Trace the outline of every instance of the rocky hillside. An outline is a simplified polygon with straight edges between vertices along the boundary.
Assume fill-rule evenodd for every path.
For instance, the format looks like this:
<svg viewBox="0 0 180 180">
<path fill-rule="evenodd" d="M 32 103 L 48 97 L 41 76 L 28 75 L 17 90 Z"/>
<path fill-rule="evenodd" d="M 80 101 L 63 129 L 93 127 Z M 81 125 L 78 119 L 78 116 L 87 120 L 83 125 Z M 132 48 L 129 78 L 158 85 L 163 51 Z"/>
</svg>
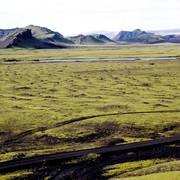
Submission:
<svg viewBox="0 0 180 180">
<path fill-rule="evenodd" d="M 56 44 L 73 44 L 73 42 L 63 37 L 63 35 L 58 32 L 53 31 L 47 28 L 38 26 L 30 25 L 28 26 L 26 26 L 25 29 L 30 29 L 32 33 L 33 37 L 34 37 L 42 41 L 48 42 Z"/>
<path fill-rule="evenodd" d="M 7 48 L 11 48 L 15 47 L 22 48 L 33 48 L 37 49 L 52 48 L 60 48 L 64 46 L 60 46 L 46 42 L 43 42 L 36 38 L 32 36 L 31 30 L 29 29 L 20 29 L 15 32 L 9 34 L 0 38 L 0 49 Z"/>
</svg>

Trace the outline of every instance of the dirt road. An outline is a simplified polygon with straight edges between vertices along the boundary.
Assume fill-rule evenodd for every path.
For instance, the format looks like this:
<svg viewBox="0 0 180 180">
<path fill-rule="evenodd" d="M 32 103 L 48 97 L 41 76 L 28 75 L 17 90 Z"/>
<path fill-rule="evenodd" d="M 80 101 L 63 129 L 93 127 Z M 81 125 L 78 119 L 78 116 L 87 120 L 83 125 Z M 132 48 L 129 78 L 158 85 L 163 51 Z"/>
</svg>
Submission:
<svg viewBox="0 0 180 180">
<path fill-rule="evenodd" d="M 178 136 L 168 137 L 153 140 L 138 142 L 121 145 L 106 147 L 105 147 L 90 149 L 75 151 L 61 153 L 57 153 L 46 155 L 42 155 L 34 157 L 20 159 L 18 160 L 12 160 L 5 162 L 0 163 L 0 173 L 7 172 L 28 168 L 33 166 L 34 167 L 38 165 L 42 165 L 44 162 L 59 161 L 63 161 L 74 158 L 87 155 L 91 153 L 102 154 L 108 154 L 130 152 L 139 151 L 143 149 L 150 149 L 160 147 L 164 145 L 174 144 L 180 142 L 180 135 L 176 135 Z"/>
</svg>

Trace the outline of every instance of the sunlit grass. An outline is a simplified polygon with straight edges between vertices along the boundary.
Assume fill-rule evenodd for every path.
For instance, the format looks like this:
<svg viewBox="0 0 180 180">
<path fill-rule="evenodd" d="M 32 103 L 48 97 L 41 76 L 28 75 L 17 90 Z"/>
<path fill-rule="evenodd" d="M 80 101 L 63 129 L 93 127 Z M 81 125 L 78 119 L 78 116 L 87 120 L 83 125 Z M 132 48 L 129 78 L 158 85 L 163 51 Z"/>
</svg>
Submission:
<svg viewBox="0 0 180 180">
<path fill-rule="evenodd" d="M 121 174 L 126 173 L 130 171 L 130 172 L 135 170 L 140 169 L 147 167 L 153 166 L 155 163 L 158 164 L 163 162 L 166 160 L 162 160 L 156 159 L 158 160 L 151 159 L 153 160 L 144 160 L 140 161 L 128 162 L 117 164 L 111 165 L 104 168 L 105 170 L 105 174 L 104 172 L 103 176 L 113 177 L 111 176 L 116 176 Z"/>
<path fill-rule="evenodd" d="M 157 173 L 149 175 L 135 177 L 119 178 L 114 178 L 111 180 L 161 180 L 159 179 L 168 180 L 179 180 L 180 178 L 180 171 L 173 171 L 175 172 L 171 172 Z"/>
<path fill-rule="evenodd" d="M 12 179 L 21 178 L 21 179 L 26 177 L 26 176 L 31 174 L 33 172 L 22 170 L 24 171 L 17 171 L 12 173 L 8 173 L 3 175 L 4 174 L 1 175 L 0 173 L 0 179 L 3 180 L 8 180 Z"/>
<path fill-rule="evenodd" d="M 169 178 L 171 177 L 168 175 L 172 175 L 172 177 L 179 177 L 179 174 L 176 173 L 179 172 L 180 168 L 180 161 L 164 162 L 167 160 L 161 160 L 155 159 L 157 160 L 147 160 L 143 161 L 131 162 L 123 163 L 106 167 L 107 172 L 103 175 L 114 177 L 119 177 L 117 178 L 111 178 L 114 179 L 134 179 L 131 177 L 136 176 L 138 176 L 133 178 L 137 179 L 141 177 L 139 176 L 142 176 L 142 179 L 153 179 L 155 175 L 159 176 L 160 180 L 161 174 L 163 178 L 164 177 Z M 116 175 L 120 174 L 119 175 L 119 176 Z"/>
</svg>

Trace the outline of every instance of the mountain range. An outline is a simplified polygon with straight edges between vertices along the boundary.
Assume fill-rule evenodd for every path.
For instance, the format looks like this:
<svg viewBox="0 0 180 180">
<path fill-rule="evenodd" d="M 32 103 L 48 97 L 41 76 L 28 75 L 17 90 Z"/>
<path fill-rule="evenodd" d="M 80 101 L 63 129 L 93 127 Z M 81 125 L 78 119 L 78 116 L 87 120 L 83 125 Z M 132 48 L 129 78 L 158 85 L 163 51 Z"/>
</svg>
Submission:
<svg viewBox="0 0 180 180">
<path fill-rule="evenodd" d="M 32 25 L 30 25 L 23 28 L 4 29 L 0 29 L 0 49 L 7 48 L 19 47 L 22 48 L 33 48 L 37 49 L 52 48 L 64 48 L 69 46 L 73 46 L 77 44 L 88 45 L 88 44 L 92 45 L 94 44 L 99 45 L 103 45 L 107 44 L 111 45 L 120 44 L 121 42 L 136 43 L 151 44 L 168 42 L 169 43 L 180 43 L 180 35 L 178 34 L 166 34 L 165 36 L 151 32 L 148 32 L 137 29 L 133 31 L 121 31 L 112 38 L 109 38 L 103 34 L 98 34 L 82 35 L 82 34 L 75 36 L 68 37 L 64 37 L 63 35 L 58 32 L 53 31 L 45 27 L 36 26 Z"/>
<path fill-rule="evenodd" d="M 176 35 L 180 35 L 180 29 L 170 29 L 168 30 L 159 30 L 147 31 L 149 32 L 164 36 L 169 35 L 173 35 L 171 34 Z"/>
</svg>

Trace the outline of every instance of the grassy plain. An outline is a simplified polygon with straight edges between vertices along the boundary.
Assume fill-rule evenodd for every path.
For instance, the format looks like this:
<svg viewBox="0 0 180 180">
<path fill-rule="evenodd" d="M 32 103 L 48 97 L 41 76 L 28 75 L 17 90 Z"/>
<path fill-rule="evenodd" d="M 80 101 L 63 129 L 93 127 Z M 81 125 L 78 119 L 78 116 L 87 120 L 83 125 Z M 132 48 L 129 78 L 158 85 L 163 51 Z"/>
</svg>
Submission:
<svg viewBox="0 0 180 180">
<path fill-rule="evenodd" d="M 115 141 L 120 144 L 122 139 L 125 143 L 179 134 L 180 128 L 180 112 L 153 113 L 153 111 L 160 111 L 179 110 L 180 104 L 180 97 L 179 93 L 180 89 L 180 60 L 167 61 L 132 61 L 100 62 L 64 63 L 40 64 L 36 63 L 24 64 L 0 64 L 0 148 L 0 161 L 28 156 L 33 156 L 37 154 L 42 154 L 59 151 L 65 151 L 89 148 L 94 147 L 106 146 Z M 67 50 L 27 50 L 16 49 L 1 51 L 0 58 L 3 61 L 5 56 L 8 59 L 39 59 L 43 58 L 50 52 L 46 59 L 67 58 Z M 153 46 L 150 54 L 143 53 L 146 48 L 140 52 L 140 48 L 130 47 L 135 49 L 132 53 L 127 53 L 127 57 L 134 56 L 133 52 L 138 56 L 157 56 L 158 51 L 162 48 Z M 103 115 L 91 118 L 84 118 L 80 121 L 63 125 L 62 122 L 66 122 L 74 118 L 84 117 L 92 115 Z M 114 55 L 113 57 L 125 57 L 125 49 L 122 54 L 115 51 L 107 52 L 101 57 L 106 57 Z M 165 56 L 179 56 L 178 45 L 176 50 L 172 46 L 172 51 L 167 52 L 163 50 Z M 69 57 L 80 57 L 79 49 L 73 49 L 70 53 Z M 88 50 L 82 57 L 94 57 L 94 53 Z M 143 111 L 152 111 L 151 114 L 144 113 L 140 114 L 133 114 L 133 112 L 141 112 Z M 123 115 L 104 115 L 112 113 L 122 113 L 130 113 Z M 36 51 L 36 56 L 33 55 Z M 91 55 L 87 56 L 88 52 Z"/>
<path fill-rule="evenodd" d="M 164 44 L 166 45 L 150 45 L 122 46 L 88 46 L 72 47 L 70 50 L 69 48 L 65 49 L 51 49 L 47 50 L 47 49 L 43 50 L 25 49 L 10 49 L 0 50 L 0 60 L 14 60 L 12 59 L 21 60 L 31 60 L 52 59 L 64 59 L 85 58 L 112 58 L 133 57 L 167 57 L 169 56 L 180 57 L 180 45 L 176 45 L 172 44 L 173 45 L 168 45 Z"/>
<path fill-rule="evenodd" d="M 113 138 L 124 138 L 127 142 L 136 141 L 158 137 L 173 135 L 179 133 L 179 127 L 180 113 L 132 114 L 132 112 L 145 111 L 170 110 L 177 110 L 180 106 L 179 94 L 180 86 L 179 77 L 180 79 L 180 63 L 177 59 L 176 61 L 153 61 L 111 62 L 81 63 L 37 64 L 1 64 L 0 69 L 0 104 L 2 108 L 0 110 L 0 125 L 1 129 L 0 134 L 0 142 L 2 146 L 1 150 L 0 159 L 3 160 L 14 157 L 17 154 L 22 152 L 29 156 L 38 153 L 43 153 L 60 150 L 69 150 L 101 146 L 105 145 Z M 73 118 L 102 114 L 117 113 L 131 112 L 130 114 L 98 117 L 68 124 L 63 126 L 60 122 L 65 122 Z M 34 130 L 34 132 L 13 141 L 9 141 L 17 135 L 29 130 Z M 4 145 L 8 140 L 11 144 Z M 18 147 L 16 144 L 18 140 Z"/>
</svg>

